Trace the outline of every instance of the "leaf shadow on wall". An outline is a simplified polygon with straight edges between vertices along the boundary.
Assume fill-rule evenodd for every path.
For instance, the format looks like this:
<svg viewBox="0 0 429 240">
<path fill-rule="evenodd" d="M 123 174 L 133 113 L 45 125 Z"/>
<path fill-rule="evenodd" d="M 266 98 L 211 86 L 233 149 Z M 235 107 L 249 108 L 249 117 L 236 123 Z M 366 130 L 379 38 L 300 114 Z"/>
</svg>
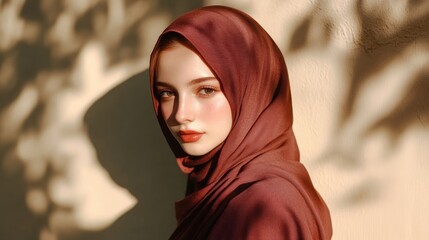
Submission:
<svg viewBox="0 0 429 240">
<path fill-rule="evenodd" d="M 360 157 L 361 145 L 373 134 L 381 130 L 389 132 L 389 152 L 394 151 L 400 139 L 410 127 L 416 126 L 425 128 L 429 127 L 429 83 L 428 66 L 419 68 L 412 76 L 393 79 L 390 81 L 403 81 L 409 83 L 400 95 L 401 99 L 392 99 L 392 102 L 398 102 L 393 108 L 369 123 L 361 125 L 359 130 L 353 137 L 354 145 L 350 148 L 343 149 L 340 142 L 336 142 L 335 138 L 340 139 L 349 126 L 356 122 L 356 112 L 362 92 L 367 90 L 368 82 L 378 82 L 382 80 L 377 77 L 397 62 L 403 58 L 405 52 L 417 45 L 429 47 L 429 24 L 429 8 L 424 1 L 416 0 L 408 1 L 407 9 L 408 15 L 404 16 L 402 23 L 392 31 L 384 31 L 390 27 L 386 11 L 380 11 L 377 7 L 365 8 L 364 0 L 356 0 L 354 8 L 360 28 L 355 39 L 355 48 L 347 58 L 346 71 L 351 75 L 344 81 L 349 81 L 347 92 L 339 115 L 338 124 L 333 134 L 332 145 L 317 161 L 318 165 L 330 161 L 342 169 L 356 169 L 363 168 L 364 163 Z M 304 17 L 294 30 L 289 43 L 286 47 L 288 53 L 296 53 L 308 49 L 323 49 L 334 40 L 331 36 L 336 19 L 328 14 L 327 7 L 323 1 L 317 1 L 310 12 Z M 340 201 L 340 205 L 345 206 L 354 205 L 375 199 L 381 195 L 383 190 L 383 183 L 379 180 L 368 177 L 344 195 Z M 422 14 L 413 16 L 413 10 L 421 9 L 426 7 Z M 317 28 L 319 38 L 310 37 Z M 377 160 L 383 164 L 384 159 Z"/>
<path fill-rule="evenodd" d="M 55 113 L 56 102 L 70 92 L 79 93 L 84 84 L 73 78 L 75 67 L 84 48 L 88 43 L 95 42 L 105 48 L 106 53 L 107 68 L 121 66 L 140 58 L 147 53 L 140 51 L 150 43 L 144 41 L 152 32 L 144 31 L 145 21 L 152 16 L 162 16 L 170 19 L 185 12 L 203 5 L 203 0 L 153 0 L 141 1 L 137 0 L 99 1 L 93 4 L 76 1 L 67 2 L 59 1 L 27 0 L 25 1 L 3 1 L 0 5 L 0 10 L 9 9 L 14 29 L 23 31 L 22 35 L 12 32 L 19 37 L 5 49 L 0 49 L 0 118 L 8 114 L 8 108 L 16 115 L 5 119 L 13 119 L 9 136 L 5 137 L 5 131 L 0 131 L 0 233 L 0 238 L 9 239 L 143 239 L 166 239 L 175 225 L 174 211 L 172 212 L 174 201 L 184 195 L 184 181 L 179 169 L 174 164 L 174 158 L 168 149 L 146 155 L 147 151 L 162 148 L 164 139 L 157 125 L 150 125 L 154 110 L 146 105 L 151 101 L 142 96 L 146 88 L 144 74 L 140 75 L 141 79 L 133 78 L 111 92 L 93 106 L 87 116 L 87 124 L 91 126 L 92 136 L 103 165 L 112 170 L 111 174 L 120 185 L 126 187 L 141 201 L 135 208 L 116 222 L 112 227 L 100 232 L 82 233 L 71 223 L 51 220 L 57 209 L 72 213 L 75 206 L 58 206 L 52 198 L 49 186 L 53 178 L 66 175 L 68 163 L 63 159 L 52 159 L 52 154 L 70 132 L 56 132 L 58 143 L 45 143 L 40 140 L 40 135 L 45 134 L 49 126 L 44 125 L 45 120 L 59 122 L 58 118 L 71 109 L 63 109 Z M 29 206 L 29 202 L 38 202 L 28 197 L 28 193 L 35 188 L 44 194 L 41 204 L 45 209 L 37 213 Z M 28 152 L 28 159 L 23 160 L 17 151 L 21 140 L 29 135 L 35 136 Z M 35 91 L 37 96 L 16 107 L 16 103 L 28 87 Z M 28 178 L 28 169 L 43 169 L 37 178 Z M 112 25 L 117 28 L 113 32 L 109 26 L 120 14 L 112 17 L 112 13 L 125 12 L 120 20 Z M 122 109 L 111 109 L 101 101 L 106 101 L 115 106 L 121 105 Z M 64 167 L 63 171 L 53 170 L 54 161 Z M 122 3 L 123 9 L 111 7 L 118 2 Z M 141 90 L 140 94 L 128 95 L 131 90 Z M 132 97 L 136 101 L 141 95 L 143 100 L 139 102 L 131 102 Z M 121 127 L 119 116 L 114 114 L 123 114 Z M 72 221 L 70 213 L 64 219 Z M 16 19 L 12 18 L 14 9 L 17 14 Z M 149 159 L 155 159 L 160 161 L 144 162 Z M 138 126 L 147 122 L 150 126 Z M 145 2 L 149 9 L 144 12 Z M 82 124 L 74 122 L 72 127 Z M 130 106 L 123 106 L 129 100 Z M 157 207 L 163 207 L 155 214 Z M 143 215 L 151 216 L 143 220 Z M 75 152 L 83 150 L 76 147 Z M 3 21 L 0 26 L 8 25 Z M 151 192 L 153 198 L 147 198 Z"/>
</svg>

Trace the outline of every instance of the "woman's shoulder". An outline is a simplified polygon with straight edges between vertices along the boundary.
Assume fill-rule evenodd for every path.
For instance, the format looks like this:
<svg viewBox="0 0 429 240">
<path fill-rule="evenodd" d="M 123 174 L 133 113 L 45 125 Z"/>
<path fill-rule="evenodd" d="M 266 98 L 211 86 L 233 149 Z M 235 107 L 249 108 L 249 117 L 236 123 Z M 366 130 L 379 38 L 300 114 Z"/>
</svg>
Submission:
<svg viewBox="0 0 429 240">
<path fill-rule="evenodd" d="M 270 176 L 255 182 L 239 194 L 230 200 L 223 212 L 220 216 L 216 225 L 213 229 L 214 232 L 221 231 L 222 236 L 232 236 L 224 239 L 263 239 L 269 236 L 270 239 L 328 239 L 330 226 L 330 222 L 321 222 L 319 214 L 323 214 L 328 209 L 321 209 L 319 213 L 320 199 L 311 200 L 307 194 L 307 190 L 303 190 L 287 179 L 275 176 Z"/>
<path fill-rule="evenodd" d="M 231 202 L 231 206 L 238 205 L 240 206 L 240 210 L 244 211 L 248 208 L 252 209 L 257 208 L 264 211 L 261 213 L 267 213 L 272 210 L 274 214 L 279 214 L 277 210 L 281 210 L 281 212 L 292 210 L 296 211 L 296 208 L 302 205 L 305 205 L 305 195 L 308 190 L 304 189 L 299 189 L 299 186 L 298 186 L 288 179 L 275 176 L 271 176 L 257 181 L 251 185 Z"/>
<path fill-rule="evenodd" d="M 253 200 L 255 203 L 260 202 L 278 203 L 282 205 L 289 204 L 296 204 L 293 202 L 303 200 L 310 195 L 318 195 L 315 190 L 308 173 L 304 166 L 299 162 L 290 162 L 283 166 L 269 165 L 256 165 L 249 167 L 249 169 L 244 170 L 239 178 L 243 178 L 242 182 L 253 182 L 246 190 L 241 193 L 243 197 Z"/>
</svg>

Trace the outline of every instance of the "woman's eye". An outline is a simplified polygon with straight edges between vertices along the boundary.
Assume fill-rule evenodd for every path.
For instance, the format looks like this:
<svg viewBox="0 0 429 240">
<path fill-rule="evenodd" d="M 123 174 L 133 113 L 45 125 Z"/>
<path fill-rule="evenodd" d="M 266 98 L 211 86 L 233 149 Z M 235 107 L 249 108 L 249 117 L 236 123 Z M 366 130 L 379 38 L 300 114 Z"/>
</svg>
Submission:
<svg viewBox="0 0 429 240">
<path fill-rule="evenodd" d="M 204 96 L 210 96 L 214 94 L 215 94 L 216 91 L 217 90 L 211 87 L 202 87 L 204 88 L 200 88 L 198 92 L 199 95 Z"/>
<path fill-rule="evenodd" d="M 165 98 L 163 99 L 168 98 L 175 96 L 174 95 L 174 93 L 172 91 L 164 90 L 163 91 L 159 91 L 158 94 L 160 98 Z"/>
</svg>

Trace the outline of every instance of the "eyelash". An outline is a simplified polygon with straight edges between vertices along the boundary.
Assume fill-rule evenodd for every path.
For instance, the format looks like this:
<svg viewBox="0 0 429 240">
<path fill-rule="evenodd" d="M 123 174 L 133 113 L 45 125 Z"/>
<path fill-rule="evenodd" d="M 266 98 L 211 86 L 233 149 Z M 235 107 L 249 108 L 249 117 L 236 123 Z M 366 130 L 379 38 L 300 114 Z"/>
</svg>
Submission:
<svg viewBox="0 0 429 240">
<path fill-rule="evenodd" d="M 217 87 L 213 86 L 202 86 L 198 88 L 197 92 L 199 96 L 205 97 L 209 97 L 213 95 L 218 91 L 220 90 Z M 199 93 L 204 90 L 208 90 L 211 92 L 207 93 Z"/>
<path fill-rule="evenodd" d="M 158 98 L 163 98 L 170 97 L 172 96 L 163 96 L 164 92 L 165 93 L 169 94 L 174 95 L 174 92 L 170 90 L 162 89 L 164 90 L 159 90 L 157 94 L 158 96 Z"/>
<path fill-rule="evenodd" d="M 205 97 L 209 97 L 215 94 L 220 90 L 218 87 L 214 86 L 207 85 L 205 86 L 201 86 L 196 89 L 196 95 L 197 95 L 204 98 Z M 158 99 L 162 100 L 167 100 L 175 96 L 176 92 L 168 89 L 160 89 L 162 90 L 158 90 L 157 95 Z M 205 91 L 206 93 L 202 93 L 202 91 Z M 207 89 L 209 91 L 207 94 Z"/>
</svg>

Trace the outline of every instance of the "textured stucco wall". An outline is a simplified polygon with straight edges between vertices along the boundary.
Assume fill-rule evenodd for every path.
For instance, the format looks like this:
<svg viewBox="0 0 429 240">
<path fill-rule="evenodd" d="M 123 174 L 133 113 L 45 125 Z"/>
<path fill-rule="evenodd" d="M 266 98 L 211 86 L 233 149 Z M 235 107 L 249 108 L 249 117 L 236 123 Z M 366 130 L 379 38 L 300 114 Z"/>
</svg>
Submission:
<svg viewBox="0 0 429 240">
<path fill-rule="evenodd" d="M 248 10 L 268 31 L 283 50 L 289 70 L 292 88 L 295 115 L 294 128 L 301 151 L 302 161 L 308 168 L 317 187 L 326 200 L 331 210 L 334 228 L 334 239 L 429 239 L 429 229 L 426 224 L 429 220 L 429 187 L 429 113 L 429 73 L 429 1 L 358 1 L 350 0 L 313 1 L 241 1 L 243 8 Z"/>
</svg>

